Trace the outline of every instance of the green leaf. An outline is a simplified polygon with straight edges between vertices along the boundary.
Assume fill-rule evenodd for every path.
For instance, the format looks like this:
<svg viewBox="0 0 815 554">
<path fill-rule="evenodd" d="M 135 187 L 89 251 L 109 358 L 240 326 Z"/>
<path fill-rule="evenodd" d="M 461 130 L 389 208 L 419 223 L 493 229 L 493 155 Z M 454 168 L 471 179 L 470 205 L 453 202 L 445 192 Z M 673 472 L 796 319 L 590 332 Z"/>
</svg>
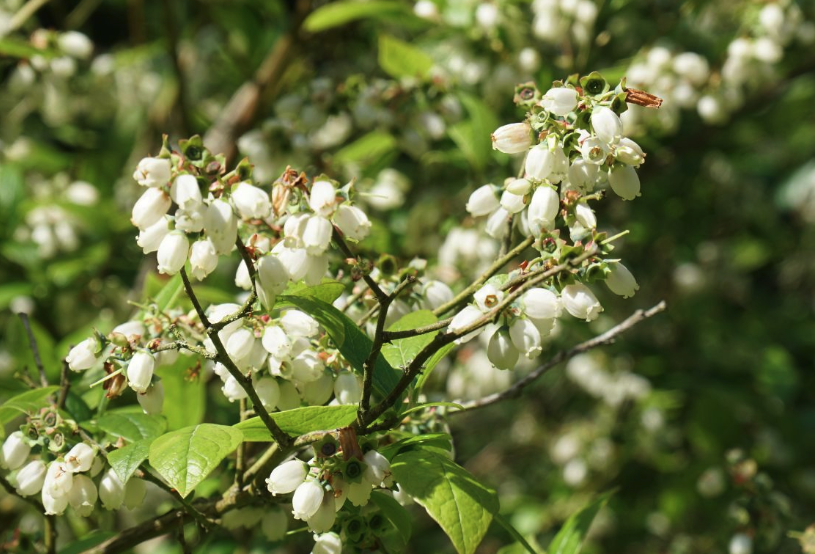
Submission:
<svg viewBox="0 0 815 554">
<path fill-rule="evenodd" d="M 58 390 L 58 386 L 45 387 L 45 388 L 30 390 L 14 397 L 4 402 L 0 408 L 0 423 L 4 425 L 22 414 L 33 413 L 49 404 L 48 397 Z"/>
<path fill-rule="evenodd" d="M 412 15 L 405 3 L 393 1 L 375 1 L 366 2 L 348 1 L 324 5 L 311 13 L 303 23 L 303 27 L 310 32 L 319 32 L 357 20 L 369 18 L 381 18 L 387 16 Z"/>
<path fill-rule="evenodd" d="M 459 96 L 462 103 L 467 110 L 469 118 L 465 121 L 456 124 L 450 127 L 448 133 L 450 137 L 456 144 L 471 164 L 480 169 L 492 158 L 492 147 L 491 134 L 498 127 L 498 122 L 492 110 L 482 100 L 470 95 L 463 94 Z"/>
<path fill-rule="evenodd" d="M 499 505 L 496 493 L 477 482 L 470 473 L 442 454 L 425 450 L 415 450 L 402 453 L 396 456 L 391 467 L 395 479 L 405 491 L 413 497 L 444 530 L 460 554 L 473 554 L 487 531 L 494 514 L 498 512 Z"/>
<path fill-rule="evenodd" d="M 393 37 L 384 34 L 379 36 L 379 65 L 383 70 L 394 78 L 408 77 L 426 80 L 433 65 L 433 59 L 427 54 L 414 46 Z"/>
<path fill-rule="evenodd" d="M 281 294 L 284 296 L 294 296 L 314 298 L 330 304 L 340 297 L 345 289 L 344 285 L 336 281 L 326 280 L 319 285 L 309 286 L 302 282 L 290 283 L 286 290 Z"/>
<path fill-rule="evenodd" d="M 282 430 L 290 435 L 297 436 L 315 431 L 335 429 L 348 426 L 355 421 L 357 412 L 357 405 L 342 405 L 338 406 L 313 406 L 297 408 L 269 414 Z M 243 432 L 245 442 L 270 442 L 274 440 L 266 426 L 259 417 L 253 417 L 233 426 Z"/>
<path fill-rule="evenodd" d="M 186 380 L 187 369 L 195 365 L 199 358 L 192 356 L 188 356 L 181 354 L 172 366 L 160 367 L 156 373 L 162 380 L 165 395 L 162 415 L 167 419 L 167 430 L 172 431 L 203 422 L 206 405 L 206 384 L 200 381 L 190 382 Z"/>
<path fill-rule="evenodd" d="M 381 492 L 375 491 L 371 493 L 370 499 L 382 512 L 388 520 L 392 523 L 399 533 L 405 543 L 409 542 L 412 532 L 412 524 L 410 515 L 407 511 L 397 500 L 390 496 Z"/>
<path fill-rule="evenodd" d="M 580 511 L 570 516 L 561 529 L 552 541 L 548 550 L 548 554 L 578 554 L 582 547 L 583 542 L 597 514 L 608 501 L 614 491 L 610 491 L 601 495 Z"/>
<path fill-rule="evenodd" d="M 173 308 L 179 296 L 183 290 L 183 281 L 179 272 L 167 281 L 167 282 L 155 298 L 155 302 L 159 310 L 162 311 Z"/>
<path fill-rule="evenodd" d="M 432 341 L 436 333 L 431 333 L 395 340 L 391 343 L 383 345 L 381 352 L 393 367 L 407 367 L 420 351 Z M 432 324 L 438 321 L 435 315 L 429 310 L 420 310 L 405 315 L 388 328 L 388 331 L 400 331 L 409 330 Z"/>
<path fill-rule="evenodd" d="M 58 551 L 58 554 L 80 554 L 86 552 L 99 545 L 105 541 L 117 535 L 117 533 L 110 531 L 103 531 L 96 529 L 91 532 L 80 539 L 65 546 Z"/>
<path fill-rule="evenodd" d="M 402 452 L 415 449 L 417 446 L 441 448 L 439 449 L 450 451 L 452 447 L 452 443 L 450 435 L 443 433 L 430 433 L 432 434 L 413 435 L 386 446 L 380 448 L 379 452 L 391 461 L 397 455 Z"/>
<path fill-rule="evenodd" d="M 28 59 L 35 56 L 41 56 L 46 58 L 50 58 L 54 56 L 54 51 L 37 48 L 26 42 L 10 37 L 0 39 L 0 54 L 11 57 L 18 58 Z"/>
<path fill-rule="evenodd" d="M 279 306 L 290 304 L 308 313 L 317 320 L 327 332 L 336 346 L 357 372 L 363 374 L 363 365 L 373 345 L 371 339 L 367 337 L 357 325 L 343 313 L 330 304 L 314 298 L 302 297 L 281 296 L 277 299 Z M 387 395 L 399 382 L 398 374 L 383 356 L 378 356 L 374 370 L 373 386 L 376 393 L 383 397 Z"/>
<path fill-rule="evenodd" d="M 108 461 L 122 482 L 126 483 L 139 466 L 148 458 L 150 446 L 154 439 L 144 439 L 110 452 L 107 457 Z"/>
<path fill-rule="evenodd" d="M 154 440 L 149 449 L 149 461 L 155 470 L 184 498 L 218 466 L 222 460 L 236 449 L 243 439 L 241 431 L 232 427 L 205 423 L 171 432 L 161 436 Z"/>
<path fill-rule="evenodd" d="M 362 165 L 366 165 L 393 150 L 397 145 L 396 139 L 390 134 L 382 131 L 372 131 L 339 150 L 334 155 L 334 161 L 338 163 L 356 163 Z"/>
<path fill-rule="evenodd" d="M 75 421 L 86 421 L 93 417 L 93 413 L 83 398 L 70 389 L 65 400 L 65 409 Z"/>
<path fill-rule="evenodd" d="M 156 438 L 165 431 L 167 424 L 165 419 L 161 416 L 125 411 L 108 412 L 97 420 L 98 428 L 116 437 L 120 437 L 129 442 L 135 442 L 143 440 Z"/>
</svg>

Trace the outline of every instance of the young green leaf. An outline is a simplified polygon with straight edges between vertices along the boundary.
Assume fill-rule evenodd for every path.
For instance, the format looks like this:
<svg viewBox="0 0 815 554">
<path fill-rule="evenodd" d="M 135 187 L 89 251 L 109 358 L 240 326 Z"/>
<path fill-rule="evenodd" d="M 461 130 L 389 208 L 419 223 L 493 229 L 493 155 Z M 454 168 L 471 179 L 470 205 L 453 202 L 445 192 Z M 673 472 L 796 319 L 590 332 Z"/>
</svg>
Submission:
<svg viewBox="0 0 815 554">
<path fill-rule="evenodd" d="M 236 449 L 243 439 L 241 431 L 233 427 L 205 423 L 164 434 L 154 440 L 149 449 L 149 461 L 155 470 L 184 498 L 218 466 L 222 460 Z"/>
<path fill-rule="evenodd" d="M 550 545 L 548 551 L 549 554 L 578 554 L 582 547 L 583 542 L 597 514 L 608 501 L 613 492 L 612 490 L 601 495 L 588 505 L 578 512 L 569 517 Z"/>
<path fill-rule="evenodd" d="M 111 451 L 108 455 L 107 460 L 121 481 L 125 484 L 139 466 L 148 458 L 150 445 L 154 440 L 151 438 L 138 441 L 121 448 Z"/>
<path fill-rule="evenodd" d="M 272 418 L 284 432 L 296 436 L 315 431 L 335 429 L 348 426 L 356 420 L 357 405 L 341 405 L 339 406 L 310 406 L 269 414 Z M 253 417 L 235 425 L 234 428 L 238 429 L 244 434 L 244 441 L 251 442 L 270 442 L 274 440 L 271 434 L 259 417 Z"/>
<path fill-rule="evenodd" d="M 388 35 L 381 35 L 379 39 L 379 66 L 387 73 L 396 78 L 406 77 L 422 79 L 427 78 L 433 65 L 433 59 L 427 54 L 414 46 Z"/>
<path fill-rule="evenodd" d="M 394 459 L 391 468 L 395 479 L 405 491 L 415 499 L 442 528 L 448 536 L 459 554 L 473 554 L 487 531 L 494 513 L 498 513 L 499 505 L 496 493 L 477 482 L 470 473 L 442 454 L 426 450 L 414 450 L 398 454 Z"/>
</svg>

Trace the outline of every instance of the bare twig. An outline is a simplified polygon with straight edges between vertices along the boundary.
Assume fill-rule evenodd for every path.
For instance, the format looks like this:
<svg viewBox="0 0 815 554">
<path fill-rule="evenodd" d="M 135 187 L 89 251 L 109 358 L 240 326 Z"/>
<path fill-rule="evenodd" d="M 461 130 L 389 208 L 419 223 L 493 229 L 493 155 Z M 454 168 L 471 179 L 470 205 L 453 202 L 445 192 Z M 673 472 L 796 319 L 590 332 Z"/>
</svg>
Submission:
<svg viewBox="0 0 815 554">
<path fill-rule="evenodd" d="M 480 399 L 465 403 L 461 409 L 449 412 L 450 416 L 485 407 L 506 399 L 518 397 L 526 387 L 533 383 L 549 370 L 561 363 L 567 361 L 577 355 L 595 348 L 613 343 L 617 337 L 641 322 L 665 310 L 667 305 L 663 301 L 647 310 L 638 310 L 622 322 L 600 335 L 584 342 L 568 350 L 562 350 L 531 373 L 512 385 L 507 390 L 489 395 Z"/>
<path fill-rule="evenodd" d="M 352 259 L 356 260 L 357 256 L 351 251 L 338 228 L 335 225 L 333 233 L 333 239 L 344 256 L 348 259 Z M 380 305 L 387 300 L 388 296 L 367 272 L 363 272 L 362 276 L 365 282 L 373 292 Z"/>
<path fill-rule="evenodd" d="M 69 366 L 67 360 L 63 360 L 62 364 L 60 380 L 60 388 L 57 403 L 58 408 L 64 409 L 70 387 L 69 370 Z"/>
<path fill-rule="evenodd" d="M 36 339 L 31 328 L 29 319 L 27 314 L 23 312 L 18 313 L 18 314 L 25 328 L 36 366 L 38 370 L 42 387 L 48 387 L 48 382 L 44 367 L 42 363 Z"/>
</svg>

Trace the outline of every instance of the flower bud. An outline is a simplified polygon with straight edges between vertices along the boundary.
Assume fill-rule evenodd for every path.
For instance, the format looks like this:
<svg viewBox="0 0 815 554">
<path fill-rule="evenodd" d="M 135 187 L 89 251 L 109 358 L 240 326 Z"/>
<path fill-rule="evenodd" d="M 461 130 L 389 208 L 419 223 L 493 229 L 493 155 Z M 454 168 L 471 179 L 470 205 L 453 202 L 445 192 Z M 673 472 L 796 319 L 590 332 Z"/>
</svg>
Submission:
<svg viewBox="0 0 815 554">
<path fill-rule="evenodd" d="M 123 503 L 128 510 L 133 510 L 141 505 L 146 495 L 146 485 L 144 480 L 133 477 L 132 476 L 127 482 L 124 489 Z"/>
<path fill-rule="evenodd" d="M 608 178 L 610 187 L 619 196 L 625 200 L 632 200 L 640 195 L 640 180 L 634 168 L 626 165 L 613 168 L 609 172 Z"/>
<path fill-rule="evenodd" d="M 524 200 L 524 196 L 512 193 L 507 190 L 502 194 L 500 202 L 501 206 L 510 214 L 515 214 L 523 211 L 526 206 Z"/>
<path fill-rule="evenodd" d="M 82 341 L 71 349 L 66 357 L 66 361 L 70 369 L 77 372 L 87 370 L 94 366 L 97 360 L 96 356 L 96 352 L 98 348 L 98 342 L 95 336 Z"/>
<path fill-rule="evenodd" d="M 347 238 L 358 241 L 365 239 L 369 234 L 371 227 L 371 223 L 365 213 L 360 209 L 354 206 L 346 205 L 341 205 L 337 210 L 333 218 L 334 223 Z"/>
<path fill-rule="evenodd" d="M 137 392 L 144 393 L 150 385 L 155 366 L 155 359 L 151 353 L 144 351 L 139 351 L 134 354 L 127 367 L 127 376 L 129 386 Z"/>
<path fill-rule="evenodd" d="M 589 192 L 593 190 L 596 183 L 599 170 L 599 166 L 584 159 L 578 157 L 571 165 L 568 171 L 568 178 L 571 185 L 583 191 Z"/>
<path fill-rule="evenodd" d="M 131 220 L 132 224 L 143 230 L 151 226 L 160 220 L 168 211 L 172 203 L 170 197 L 160 189 L 156 188 L 148 188 L 136 202 L 133 207 Z"/>
<path fill-rule="evenodd" d="M 285 513 L 281 508 L 275 507 L 265 508 L 265 512 L 261 521 L 261 529 L 264 535 L 267 540 L 273 542 L 282 540 L 285 536 L 288 528 L 288 519 Z"/>
<path fill-rule="evenodd" d="M 70 504 L 82 517 L 88 517 L 92 512 L 98 498 L 98 492 L 95 484 L 90 478 L 84 475 L 76 475 L 73 479 L 73 485 L 67 496 Z"/>
<path fill-rule="evenodd" d="M 426 283 L 422 288 L 422 293 L 423 297 L 422 308 L 430 310 L 434 310 L 447 303 L 453 300 L 454 294 L 451 288 L 441 281 L 431 280 Z"/>
<path fill-rule="evenodd" d="M 528 358 L 533 358 L 539 355 L 542 349 L 540 333 L 535 325 L 531 321 L 524 319 L 516 319 L 510 327 L 509 333 L 511 341 L 516 348 Z"/>
<path fill-rule="evenodd" d="M 133 175 L 134 180 L 138 181 L 139 185 L 146 187 L 160 187 L 168 183 L 171 177 L 171 165 L 169 159 L 145 157 L 140 161 Z"/>
<path fill-rule="evenodd" d="M 527 155 L 525 163 L 525 172 L 527 177 L 539 180 L 543 180 L 549 177 L 554 167 L 555 161 L 555 157 L 553 153 L 549 148 L 548 144 L 544 142 L 530 149 Z"/>
<path fill-rule="evenodd" d="M 342 541 L 339 535 L 335 533 L 324 533 L 320 535 L 314 535 L 315 544 L 310 554 L 342 554 Z"/>
<path fill-rule="evenodd" d="M 632 297 L 639 288 L 639 286 L 631 272 L 621 263 L 617 263 L 610 266 L 611 272 L 607 277 L 605 282 L 607 286 L 613 293 L 626 298 Z"/>
<path fill-rule="evenodd" d="M 297 338 L 301 337 L 308 338 L 312 337 L 317 334 L 319 327 L 317 321 L 307 314 L 298 310 L 289 310 L 284 313 L 280 319 L 280 323 L 289 337 L 293 338 Z"/>
<path fill-rule="evenodd" d="M 143 249 L 143 253 L 146 254 L 157 251 L 162 241 L 170 231 L 169 220 L 163 216 L 155 223 L 145 229 L 141 230 L 137 238 L 137 245 Z"/>
<path fill-rule="evenodd" d="M 196 210 L 201 206 L 203 201 L 199 185 L 195 176 L 187 174 L 177 176 L 170 188 L 170 195 L 172 200 L 183 210 Z"/>
<path fill-rule="evenodd" d="M 229 254 L 234 246 L 237 238 L 237 220 L 231 206 L 223 200 L 219 200 L 212 201 L 207 208 L 204 217 L 204 229 L 208 237 L 219 255 Z"/>
<path fill-rule="evenodd" d="M 267 193 L 261 189 L 246 182 L 240 182 L 232 189 L 231 196 L 235 206 L 242 218 L 247 219 L 251 219 L 264 218 L 268 216 L 271 210 L 271 202 Z"/>
<path fill-rule="evenodd" d="M 528 123 L 524 122 L 505 125 L 497 129 L 491 136 L 494 149 L 507 154 L 513 154 L 526 152 L 531 145 L 532 140 L 531 133 L 531 128 Z"/>
<path fill-rule="evenodd" d="M 268 491 L 274 495 L 290 493 L 294 491 L 305 481 L 308 471 L 308 466 L 297 458 L 283 463 L 274 469 L 266 480 Z"/>
<path fill-rule="evenodd" d="M 144 393 L 137 395 L 137 399 L 145 414 L 152 415 L 161 414 L 163 406 L 164 396 L 164 388 L 161 381 L 157 381 L 150 386 Z"/>
<path fill-rule="evenodd" d="M 269 310 L 274 306 L 276 295 L 284 291 L 289 281 L 289 275 L 287 270 L 282 261 L 276 256 L 272 254 L 267 254 L 259 259 L 257 263 L 258 296 L 265 308 Z"/>
<path fill-rule="evenodd" d="M 277 405 L 280 395 L 280 389 L 276 380 L 271 377 L 264 377 L 255 382 L 255 389 L 257 394 L 260 399 L 263 406 L 267 411 L 272 411 Z"/>
<path fill-rule="evenodd" d="M 309 206 L 316 214 L 326 218 L 330 217 L 334 211 L 337 198 L 337 194 L 333 184 L 328 181 L 317 181 L 312 186 L 309 197 Z"/>
<path fill-rule="evenodd" d="M 173 275 L 179 272 L 184 266 L 186 262 L 190 247 L 186 234 L 180 231 L 172 231 L 162 240 L 157 253 L 158 267 L 158 271 L 164 274 Z"/>
<path fill-rule="evenodd" d="M 481 319 L 483 315 L 482 311 L 478 308 L 472 305 L 468 305 L 455 315 L 448 326 L 448 332 L 458 333 L 468 327 L 477 320 Z M 483 326 L 456 340 L 456 344 L 462 344 L 474 338 L 483 331 Z"/>
<path fill-rule="evenodd" d="M 540 288 L 534 288 L 527 291 L 521 298 L 521 306 L 524 313 L 529 318 L 538 320 L 545 319 L 553 319 L 559 317 L 561 313 L 561 306 L 558 297 L 552 292 L 546 289 Z"/>
<path fill-rule="evenodd" d="M 347 405 L 356 404 L 360 401 L 361 395 L 361 389 L 359 380 L 353 373 L 347 372 L 342 372 L 337 377 L 333 385 L 335 397 L 340 404 Z"/>
<path fill-rule="evenodd" d="M 499 207 L 499 201 L 494 186 L 490 184 L 486 184 L 475 190 L 470 196 L 466 205 L 466 210 L 475 217 L 485 216 L 491 213 Z"/>
<path fill-rule="evenodd" d="M 313 215 L 307 220 L 302 239 L 305 248 L 308 254 L 316 256 L 322 254 L 326 250 L 330 243 L 332 235 L 333 229 L 331 222 L 327 219 L 318 215 Z"/>
<path fill-rule="evenodd" d="M 10 470 L 14 470 L 22 466 L 28 457 L 30 453 L 31 448 L 25 440 L 22 432 L 16 431 L 8 436 L 8 438 L 4 441 L 0 458 L 0 465 Z"/>
<path fill-rule="evenodd" d="M 556 116 L 564 116 L 571 112 L 577 107 L 578 101 L 578 94 L 576 90 L 566 87 L 556 87 L 548 90 L 544 95 L 539 105 Z"/>
<path fill-rule="evenodd" d="M 593 229 L 597 227 L 597 222 L 595 214 L 587 204 L 579 202 L 575 208 L 575 216 L 580 225 L 587 229 Z"/>
<path fill-rule="evenodd" d="M 36 460 L 30 462 L 18 471 L 16 478 L 18 495 L 27 496 L 36 494 L 40 492 L 43 486 L 46 474 L 46 466 L 42 460 Z"/>
<path fill-rule="evenodd" d="M 603 142 L 608 145 L 613 145 L 618 143 L 622 137 L 623 130 L 622 123 L 618 115 L 610 109 L 605 107 L 595 107 L 590 118 L 592 128 L 596 136 Z"/>
<path fill-rule="evenodd" d="M 596 297 L 588 287 L 581 283 L 564 286 L 561 295 L 561 300 L 563 305 L 570 314 L 576 318 L 591 321 L 597 318 L 603 309 Z"/>
<path fill-rule="evenodd" d="M 307 520 L 313 516 L 317 511 L 322 503 L 325 491 L 317 480 L 312 479 L 301 483 L 296 489 L 292 501 L 293 514 L 296 519 Z"/>
<path fill-rule="evenodd" d="M 474 299 L 479 309 L 483 312 L 488 312 L 502 301 L 504 297 L 504 292 L 500 290 L 493 285 L 488 284 L 481 287 L 474 295 Z"/>
<path fill-rule="evenodd" d="M 94 448 L 83 442 L 75 445 L 65 456 L 65 461 L 68 468 L 72 473 L 85 472 L 91 468 L 97 452 Z"/>
<path fill-rule="evenodd" d="M 109 510 L 118 510 L 121 506 L 124 499 L 124 493 L 125 487 L 115 472 L 111 467 L 103 476 L 99 484 L 98 495 L 104 507 Z"/>
<path fill-rule="evenodd" d="M 513 369 L 517 363 L 519 356 L 519 352 L 512 342 L 509 335 L 508 331 L 505 327 L 496 331 L 491 337 L 487 349 L 487 355 L 491 363 L 497 368 L 503 370 Z"/>
<path fill-rule="evenodd" d="M 43 493 L 51 496 L 57 498 L 67 495 L 73 484 L 73 474 L 68 466 L 65 462 L 57 461 L 53 461 L 48 466 L 43 484 Z"/>
<path fill-rule="evenodd" d="M 553 229 L 555 224 L 555 220 L 560 209 L 560 200 L 557 193 L 551 186 L 545 185 L 541 185 L 536 189 L 531 198 L 528 213 L 528 220 L 530 228 L 537 234 L 543 230 Z"/>
</svg>

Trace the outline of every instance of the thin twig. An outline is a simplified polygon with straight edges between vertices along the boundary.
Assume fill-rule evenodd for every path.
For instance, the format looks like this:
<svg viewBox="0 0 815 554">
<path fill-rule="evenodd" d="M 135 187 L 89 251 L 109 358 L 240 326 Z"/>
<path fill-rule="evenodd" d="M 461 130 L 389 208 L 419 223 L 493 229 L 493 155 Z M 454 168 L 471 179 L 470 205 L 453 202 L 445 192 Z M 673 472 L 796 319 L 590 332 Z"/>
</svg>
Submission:
<svg viewBox="0 0 815 554">
<path fill-rule="evenodd" d="M 70 387 L 69 370 L 69 366 L 67 360 L 63 360 L 62 364 L 60 380 L 60 387 L 57 404 L 58 408 L 64 409 Z"/>
<path fill-rule="evenodd" d="M 18 313 L 18 314 L 25 328 L 28 338 L 30 347 L 32 351 L 35 363 L 38 370 L 42 387 L 48 387 L 48 382 L 44 367 L 42 363 L 36 339 L 31 328 L 29 319 L 27 314 L 23 312 Z"/>
<path fill-rule="evenodd" d="M 197 297 L 193 291 L 192 285 L 186 273 L 186 269 L 182 267 L 180 272 L 185 290 L 201 322 L 205 328 L 210 328 L 212 325 L 208 318 Z"/>
<path fill-rule="evenodd" d="M 356 260 L 357 256 L 352 252 L 342 236 L 342 234 L 336 226 L 334 226 L 333 239 L 346 259 L 352 259 Z M 380 305 L 387 300 L 388 296 L 367 272 L 363 272 L 362 277 L 374 294 Z"/>
<path fill-rule="evenodd" d="M 42 7 L 50 0 L 30 0 L 14 14 L 5 27 L 5 34 L 7 35 L 15 31 L 20 27 Z"/>
<path fill-rule="evenodd" d="M 526 387 L 533 383 L 549 370 L 581 353 L 586 352 L 595 348 L 613 343 L 618 336 L 643 321 L 665 310 L 667 304 L 663 301 L 647 310 L 638 310 L 622 322 L 602 334 L 584 342 L 568 350 L 562 350 L 531 373 L 515 383 L 509 388 L 501 392 L 492 394 L 476 400 L 463 404 L 461 409 L 449 412 L 450 416 L 485 407 L 506 399 L 518 397 Z"/>
<path fill-rule="evenodd" d="M 453 318 L 451 317 L 430 324 L 412 329 L 397 331 L 386 331 L 384 334 L 384 341 L 389 342 L 400 339 L 413 337 L 443 329 L 449 325 Z"/>
<path fill-rule="evenodd" d="M 508 263 L 527 248 L 531 246 L 534 241 L 534 237 L 528 237 L 504 256 L 501 257 L 488 268 L 482 275 L 450 301 L 444 304 L 433 311 L 434 315 L 438 316 L 442 315 L 466 302 L 472 294 L 476 292 L 487 280 L 498 272 Z"/>
</svg>

